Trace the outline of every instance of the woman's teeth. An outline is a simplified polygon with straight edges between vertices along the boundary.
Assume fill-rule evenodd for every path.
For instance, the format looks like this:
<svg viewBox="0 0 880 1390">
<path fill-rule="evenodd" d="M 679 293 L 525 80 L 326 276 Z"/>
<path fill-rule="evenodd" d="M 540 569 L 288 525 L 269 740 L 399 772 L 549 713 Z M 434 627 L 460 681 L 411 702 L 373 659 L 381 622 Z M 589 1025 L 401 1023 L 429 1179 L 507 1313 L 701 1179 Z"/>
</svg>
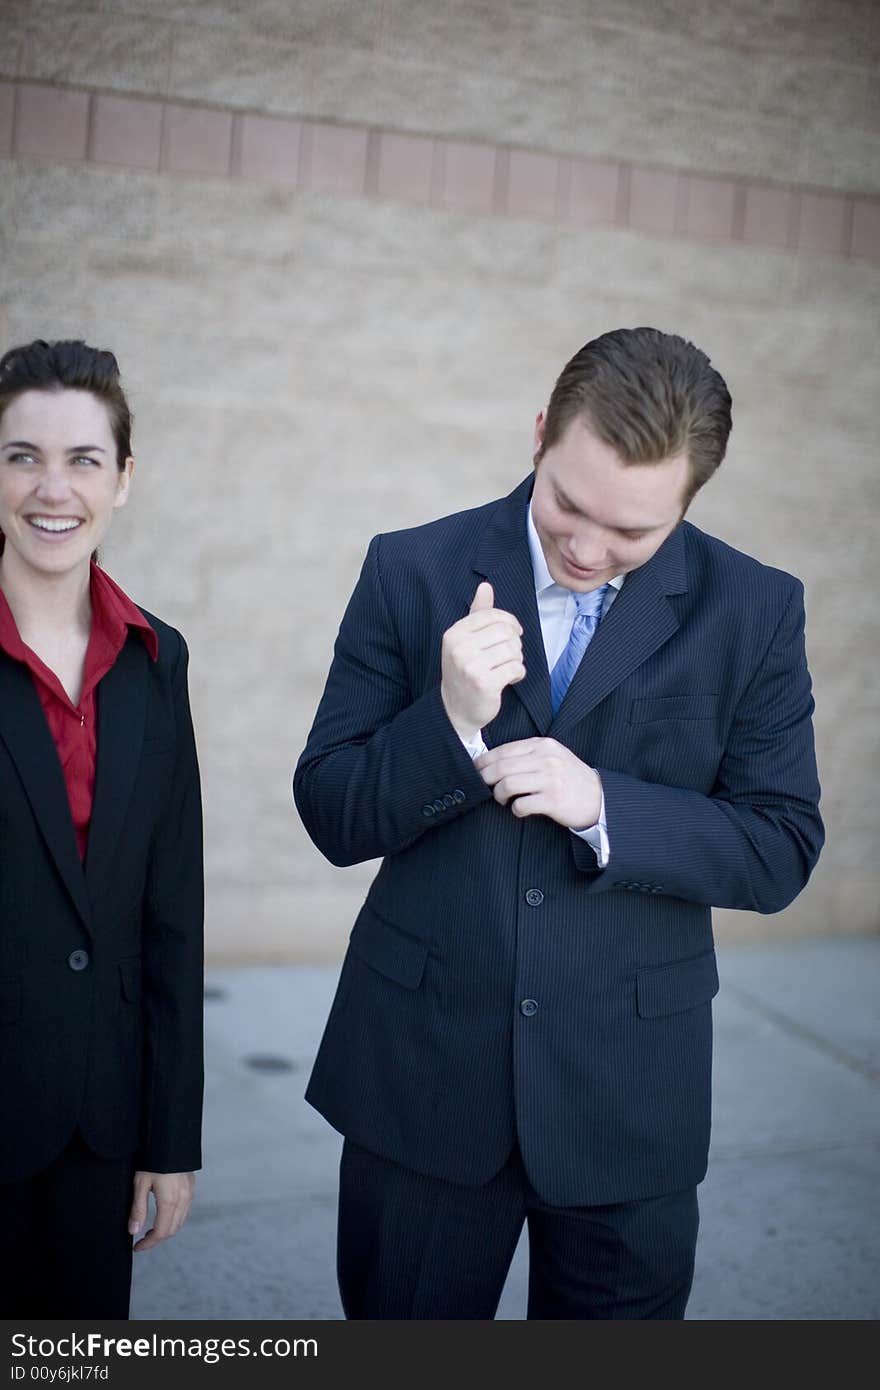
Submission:
<svg viewBox="0 0 880 1390">
<path fill-rule="evenodd" d="M 39 529 L 54 532 L 60 532 L 73 530 L 81 524 L 79 520 L 75 519 L 60 519 L 37 517 L 30 517 L 29 520 L 32 525 Z"/>
</svg>

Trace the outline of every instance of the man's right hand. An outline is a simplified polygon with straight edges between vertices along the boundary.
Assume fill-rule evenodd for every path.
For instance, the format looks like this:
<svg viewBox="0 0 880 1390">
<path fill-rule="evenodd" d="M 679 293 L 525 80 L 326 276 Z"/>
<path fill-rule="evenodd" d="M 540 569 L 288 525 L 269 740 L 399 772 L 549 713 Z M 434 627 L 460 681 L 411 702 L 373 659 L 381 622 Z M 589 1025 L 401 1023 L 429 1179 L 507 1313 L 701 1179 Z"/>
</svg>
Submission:
<svg viewBox="0 0 880 1390">
<path fill-rule="evenodd" d="M 526 674 L 522 654 L 522 627 L 514 614 L 494 608 L 494 593 L 491 585 L 484 580 L 478 586 L 468 614 L 445 632 L 442 641 L 441 695 L 449 720 L 461 738 L 470 740 L 499 713 L 503 690 L 509 685 L 521 681 Z"/>
</svg>

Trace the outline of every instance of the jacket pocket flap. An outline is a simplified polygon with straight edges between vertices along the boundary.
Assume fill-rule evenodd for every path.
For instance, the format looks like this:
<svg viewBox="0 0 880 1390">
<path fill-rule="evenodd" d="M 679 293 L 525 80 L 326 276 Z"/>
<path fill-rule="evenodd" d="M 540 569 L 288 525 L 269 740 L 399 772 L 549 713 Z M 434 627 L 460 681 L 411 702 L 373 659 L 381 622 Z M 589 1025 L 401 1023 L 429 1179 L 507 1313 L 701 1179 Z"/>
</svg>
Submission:
<svg viewBox="0 0 880 1390">
<path fill-rule="evenodd" d="M 132 959 L 119 962 L 119 969 L 122 995 L 127 1001 L 135 1003 L 141 999 L 141 963 L 139 959 Z"/>
<path fill-rule="evenodd" d="M 427 944 L 406 934 L 374 913 L 370 908 L 364 906 L 351 934 L 350 943 L 352 951 L 376 971 L 406 988 L 415 989 L 421 982 L 428 953 Z"/>
<path fill-rule="evenodd" d="M 637 972 L 637 1004 L 639 1015 L 644 1018 L 656 1017 L 685 1011 L 708 1002 L 718 993 L 719 985 L 715 952 L 710 950 L 699 957 Z"/>
<path fill-rule="evenodd" d="M 711 719 L 716 716 L 719 704 L 719 695 L 711 693 L 702 693 L 640 699 L 632 702 L 629 723 L 634 724 L 670 719 L 687 720 Z"/>
<path fill-rule="evenodd" d="M 21 1006 L 21 981 L 17 978 L 5 978 L 0 980 L 0 1024 L 15 1022 L 20 1014 Z"/>
</svg>

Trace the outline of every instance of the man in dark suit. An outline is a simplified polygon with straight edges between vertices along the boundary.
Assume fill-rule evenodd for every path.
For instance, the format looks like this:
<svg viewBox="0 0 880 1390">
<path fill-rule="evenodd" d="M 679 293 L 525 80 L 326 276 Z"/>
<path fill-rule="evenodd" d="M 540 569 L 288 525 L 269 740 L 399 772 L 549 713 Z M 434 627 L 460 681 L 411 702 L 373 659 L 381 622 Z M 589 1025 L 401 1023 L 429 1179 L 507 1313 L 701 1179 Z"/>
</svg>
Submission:
<svg viewBox="0 0 880 1390">
<path fill-rule="evenodd" d="M 534 472 L 504 500 L 373 541 L 341 627 L 326 688 L 293 781 L 297 806 L 314 843 L 338 866 L 382 856 L 382 864 L 357 919 L 306 1098 L 345 1136 L 340 1181 L 339 1278 L 346 1315 L 358 1318 L 492 1318 L 524 1219 L 530 1238 L 529 1318 L 682 1318 L 691 1286 L 698 1221 L 696 1186 L 705 1174 L 710 1122 L 711 1000 L 718 988 L 710 915 L 712 905 L 775 913 L 802 889 L 822 847 L 801 583 L 730 548 L 682 520 L 691 498 L 723 459 L 730 427 L 730 394 L 705 355 L 683 339 L 645 328 L 612 332 L 588 344 L 566 365 L 536 426 Z"/>
</svg>

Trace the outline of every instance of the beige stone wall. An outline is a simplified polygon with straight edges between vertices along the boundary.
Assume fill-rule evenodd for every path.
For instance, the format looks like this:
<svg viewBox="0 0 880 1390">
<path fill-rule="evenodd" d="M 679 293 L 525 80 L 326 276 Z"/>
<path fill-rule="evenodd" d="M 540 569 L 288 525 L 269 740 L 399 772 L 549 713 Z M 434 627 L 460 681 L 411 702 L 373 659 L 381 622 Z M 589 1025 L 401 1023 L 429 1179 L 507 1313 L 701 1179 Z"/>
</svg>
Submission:
<svg viewBox="0 0 880 1390">
<path fill-rule="evenodd" d="M 726 374 L 735 402 L 735 427 L 728 461 L 691 511 L 696 523 L 805 579 L 828 845 L 808 891 L 777 919 L 717 914 L 726 933 L 877 931 L 876 782 L 876 440 L 878 265 L 872 261 L 517 217 L 493 218 L 375 198 L 15 157 L 0 160 L 0 343 L 38 336 L 82 336 L 118 351 L 136 411 L 136 488 L 106 547 L 105 565 L 140 603 L 183 628 L 192 650 L 191 684 L 205 788 L 210 956 L 214 960 L 336 959 L 375 866 L 335 871 L 312 848 L 292 808 L 289 780 L 322 687 L 339 618 L 371 535 L 504 494 L 529 470 L 531 424 L 564 360 L 586 339 L 612 327 L 647 323 L 692 337 Z M 877 192 L 877 6 L 856 1 L 759 0 L 430 3 L 136 0 L 1 2 L 5 76 L 415 131 L 869 194 Z"/>
<path fill-rule="evenodd" d="M 875 0 L 498 0 L 104 0 L 1 0 L 6 41 L 0 47 L 2 73 L 267 111 L 510 143 L 571 153 L 608 156 L 857 191 L 880 191 L 876 143 L 880 118 L 880 27 Z"/>
</svg>

